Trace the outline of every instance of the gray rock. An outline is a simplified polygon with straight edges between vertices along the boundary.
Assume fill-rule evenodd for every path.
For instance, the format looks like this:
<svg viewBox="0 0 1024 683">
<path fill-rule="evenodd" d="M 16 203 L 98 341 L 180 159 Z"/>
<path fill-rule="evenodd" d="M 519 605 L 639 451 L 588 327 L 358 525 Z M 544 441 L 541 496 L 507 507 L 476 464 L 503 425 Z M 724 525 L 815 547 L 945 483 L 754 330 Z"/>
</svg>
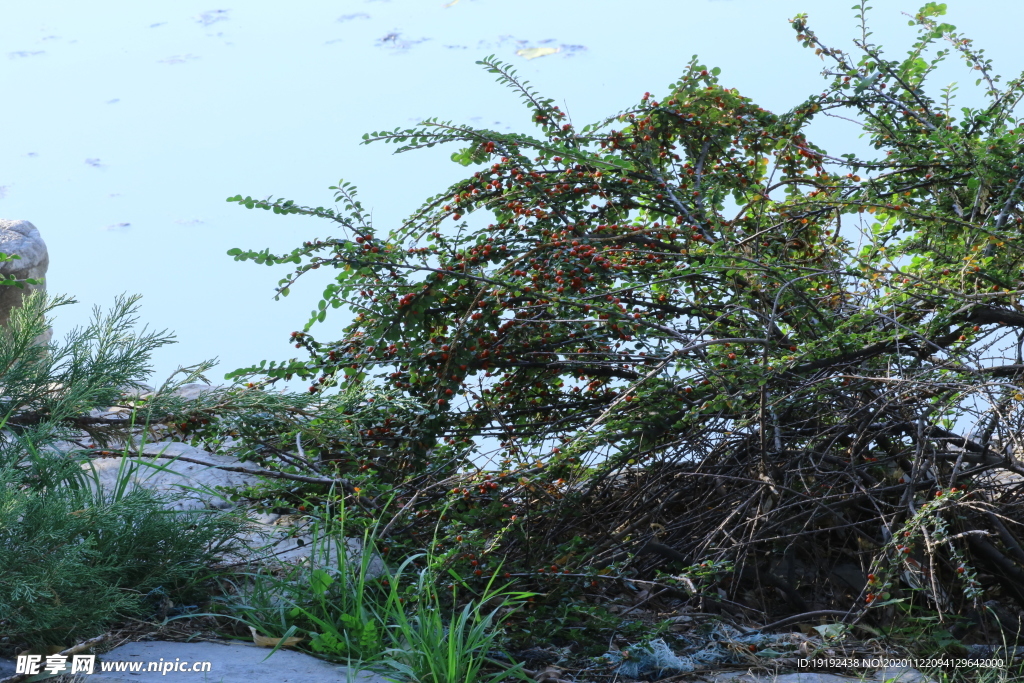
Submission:
<svg viewBox="0 0 1024 683">
<path fill-rule="evenodd" d="M 139 457 L 126 459 L 120 456 L 99 458 L 84 466 L 94 468 L 96 479 L 103 490 L 113 490 L 121 476 L 128 476 L 128 489 L 139 487 L 174 496 L 173 509 L 181 510 L 212 509 L 229 510 L 235 506 L 216 489 L 220 486 L 234 487 L 255 484 L 260 481 L 256 475 L 220 469 L 216 466 L 254 469 L 231 456 L 211 453 L 180 442 L 147 442 L 141 449 Z M 339 555 L 343 553 L 349 563 L 358 563 L 362 556 L 362 544 L 359 539 L 347 538 L 343 549 L 332 540 L 322 542 L 314 536 L 309 520 L 300 516 L 245 512 L 251 523 L 248 531 L 241 538 L 243 545 L 239 553 L 223 558 L 231 563 L 254 561 L 277 565 L 304 565 L 322 568 L 337 567 Z M 386 571 L 382 559 L 374 553 L 366 570 L 371 579 Z M 177 456 L 199 461 L 204 464 L 173 458 Z M 172 457 L 145 457 L 159 455 Z M 135 470 L 127 472 L 134 464 Z"/>
<path fill-rule="evenodd" d="M 240 487 L 257 484 L 261 481 L 256 474 L 222 469 L 227 468 L 257 471 L 257 467 L 224 453 L 214 453 L 177 441 L 167 439 L 143 443 L 140 434 L 126 451 L 135 455 L 127 459 L 120 456 L 97 458 L 82 467 L 94 469 L 94 478 L 103 490 L 114 490 L 122 476 L 128 476 L 128 489 L 140 487 L 173 497 L 172 509 L 181 510 L 215 509 L 228 510 L 236 506 L 219 492 L 218 487 Z M 302 566 L 338 571 L 342 557 L 353 569 L 359 569 L 363 555 L 363 545 L 360 539 L 346 538 L 343 545 L 332 539 L 321 539 L 315 535 L 310 519 L 300 516 L 242 510 L 250 522 L 248 531 L 239 538 L 243 545 L 238 551 L 221 559 L 231 564 L 253 562 L 275 567 Z M 172 393 L 187 400 L 195 400 L 205 392 L 225 388 L 199 383 L 178 386 Z M 375 553 L 368 560 L 367 576 L 375 579 L 387 570 L 382 558 Z M 94 411 L 95 416 L 129 415 L 130 411 L 122 408 Z M 154 392 L 149 386 L 132 393 L 141 397 L 151 396 Z M 73 444 L 65 443 L 57 449 L 72 449 Z M 123 447 L 111 446 L 113 452 L 124 452 Z"/>
<path fill-rule="evenodd" d="M 217 466 L 249 468 L 235 458 L 211 453 L 181 442 L 147 442 L 140 450 L 132 449 L 141 457 L 126 459 L 120 456 L 95 459 L 89 464 L 94 468 L 101 487 L 106 490 L 112 490 L 122 473 L 122 467 L 129 468 L 134 464 L 136 469 L 130 474 L 129 488 L 143 487 L 162 494 L 171 494 L 177 497 L 172 509 L 184 510 L 203 509 L 228 509 L 232 505 L 216 490 L 217 486 L 242 486 L 255 484 L 260 480 L 254 475 L 217 469 Z M 206 463 L 202 464 L 175 459 L 181 457 Z"/>
<path fill-rule="evenodd" d="M 16 661 L 9 659 L 0 657 L 0 680 L 16 675 Z"/>
<path fill-rule="evenodd" d="M 21 280 L 29 278 L 38 279 L 44 278 L 49 264 L 48 251 L 37 229 L 29 221 L 0 219 L 0 253 L 21 256 L 18 260 L 0 262 L 0 276 Z M 7 326 L 12 310 L 20 306 L 26 293 L 36 290 L 45 291 L 45 284 L 28 285 L 23 289 L 12 286 L 0 287 L 0 326 Z M 48 329 L 45 333 L 39 336 L 35 343 L 41 345 L 48 344 L 53 332 Z"/>
</svg>

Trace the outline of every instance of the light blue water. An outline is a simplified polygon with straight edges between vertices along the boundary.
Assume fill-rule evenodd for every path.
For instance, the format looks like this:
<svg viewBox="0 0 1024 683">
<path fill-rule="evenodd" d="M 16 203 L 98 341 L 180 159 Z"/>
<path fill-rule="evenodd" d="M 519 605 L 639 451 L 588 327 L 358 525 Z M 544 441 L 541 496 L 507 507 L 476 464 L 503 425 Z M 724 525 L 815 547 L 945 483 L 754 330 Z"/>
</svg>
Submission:
<svg viewBox="0 0 1024 683">
<path fill-rule="evenodd" d="M 463 0 L 446 7 L 438 0 L 415 0 L 284 3 L 253 1 L 221 6 L 154 0 L 148 2 L 35 0 L 0 4 L 0 217 L 31 220 L 40 230 L 50 250 L 49 291 L 73 294 L 83 303 L 58 311 L 56 335 L 88 320 L 93 305 L 108 307 L 118 292 L 142 293 L 141 322 L 177 332 L 180 343 L 157 352 L 152 382 L 161 382 L 176 368 L 219 355 L 222 362 L 210 378 L 259 360 L 290 358 L 289 331 L 301 328 L 331 274 L 316 270 L 283 301 L 273 302 L 274 285 L 289 271 L 233 262 L 224 252 L 233 247 L 287 251 L 308 239 L 332 234 L 331 225 L 314 219 L 250 211 L 224 201 L 229 195 L 283 196 L 307 205 L 331 205 L 330 186 L 342 178 L 356 183 L 381 232 L 467 172 L 447 158 L 453 150 L 439 148 L 395 157 L 386 145 L 360 146 L 362 133 L 407 126 L 430 115 L 491 128 L 529 131 L 528 114 L 514 95 L 473 62 L 491 53 L 510 63 L 543 94 L 555 98 L 576 122 L 589 122 L 626 108 L 648 90 L 656 95 L 677 78 L 692 54 L 723 70 L 722 81 L 769 109 L 785 110 L 820 88 L 823 63 L 797 43 L 786 19 L 800 11 L 810 12 L 813 29 L 834 45 L 848 47 L 857 35 L 848 1 L 726 0 Z M 949 21 L 970 32 L 1009 77 L 1022 67 L 1016 32 L 1024 22 L 1024 3 L 979 0 L 951 3 Z M 874 39 L 901 55 L 913 35 L 900 11 L 915 11 L 917 3 L 877 0 Z M 822 125 L 818 141 L 831 150 L 856 144 L 855 129 Z M 527 61 L 515 51 L 531 47 L 559 47 L 556 54 Z M 337 314 L 317 334 L 327 340 L 345 321 Z M 973 80 L 961 66 L 945 80 Z"/>
</svg>

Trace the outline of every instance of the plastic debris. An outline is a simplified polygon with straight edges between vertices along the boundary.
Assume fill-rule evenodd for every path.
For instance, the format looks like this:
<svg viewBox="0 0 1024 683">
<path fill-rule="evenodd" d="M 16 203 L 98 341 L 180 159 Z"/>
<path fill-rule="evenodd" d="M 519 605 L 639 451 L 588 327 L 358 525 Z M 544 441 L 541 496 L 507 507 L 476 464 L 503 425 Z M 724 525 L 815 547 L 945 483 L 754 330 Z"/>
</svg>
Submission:
<svg viewBox="0 0 1024 683">
<path fill-rule="evenodd" d="M 684 655 L 677 655 L 662 638 L 652 640 L 646 645 L 607 653 L 603 656 L 612 663 L 619 665 L 616 670 L 619 675 L 635 678 L 657 675 L 661 676 L 680 673 L 687 673 L 720 665 L 749 663 L 757 657 L 772 658 L 794 653 L 800 641 L 806 639 L 796 634 L 763 634 L 759 632 L 744 633 L 726 624 L 718 623 L 696 643 L 682 637 L 685 649 L 698 648 Z"/>
</svg>

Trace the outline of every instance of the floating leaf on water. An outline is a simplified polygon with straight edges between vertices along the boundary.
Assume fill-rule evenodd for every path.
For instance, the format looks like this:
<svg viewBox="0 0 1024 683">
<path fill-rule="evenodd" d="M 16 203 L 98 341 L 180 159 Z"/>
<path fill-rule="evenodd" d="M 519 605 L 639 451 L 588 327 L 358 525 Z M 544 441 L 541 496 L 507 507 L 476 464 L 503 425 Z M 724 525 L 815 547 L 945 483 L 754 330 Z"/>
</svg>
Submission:
<svg viewBox="0 0 1024 683">
<path fill-rule="evenodd" d="M 526 48 L 515 51 L 517 55 L 529 60 L 548 55 L 558 53 L 561 48 L 543 47 L 538 47 L 536 48 Z"/>
</svg>

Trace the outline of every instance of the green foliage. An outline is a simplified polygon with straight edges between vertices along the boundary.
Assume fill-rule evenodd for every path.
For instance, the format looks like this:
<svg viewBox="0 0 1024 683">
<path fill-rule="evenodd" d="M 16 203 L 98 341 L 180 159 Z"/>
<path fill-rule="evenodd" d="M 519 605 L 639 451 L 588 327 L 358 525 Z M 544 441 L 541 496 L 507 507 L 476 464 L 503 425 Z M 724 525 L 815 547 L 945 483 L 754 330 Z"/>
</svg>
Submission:
<svg viewBox="0 0 1024 683">
<path fill-rule="evenodd" d="M 29 278 L 21 280 L 5 277 L 0 280 L 0 286 L 15 286 L 23 290 L 28 285 L 35 285 L 42 284 L 44 280 Z M 0 263 L 15 260 L 20 260 L 22 257 L 16 254 L 12 255 L 0 253 Z"/>
<path fill-rule="evenodd" d="M 471 683 L 484 680 L 499 680 L 510 674 L 522 678 L 521 666 L 509 668 L 489 658 L 502 624 L 530 593 L 492 588 L 493 575 L 477 601 L 472 600 L 459 612 L 453 606 L 458 596 L 442 599 L 438 593 L 440 564 L 434 556 L 409 556 L 396 570 L 370 571 L 380 548 L 376 527 L 364 530 L 359 557 L 353 557 L 345 541 L 347 516 L 343 506 L 335 524 L 315 527 L 310 565 L 295 566 L 282 573 L 265 570 L 241 576 L 231 595 L 219 599 L 226 615 L 251 627 L 254 633 L 282 639 L 294 635 L 307 640 L 296 645 L 331 660 L 359 663 L 420 681 Z M 483 679 L 480 669 L 487 663 L 502 670 Z M 409 566 L 421 566 L 414 581 L 408 579 Z M 484 604 L 500 602 L 488 615 L 482 612 Z M 450 607 L 451 615 L 442 615 Z"/>
<path fill-rule="evenodd" d="M 171 499 L 125 488 L 134 469 L 123 468 L 114 490 L 103 490 L 88 473 L 86 453 L 80 449 L 55 451 L 56 442 L 82 438 L 80 430 L 90 431 L 96 439 L 124 438 L 128 425 L 88 418 L 90 410 L 116 404 L 126 389 L 138 385 L 148 370 L 148 353 L 170 340 L 160 334 L 132 334 L 134 298 L 120 298 L 107 316 L 98 314 L 88 327 L 70 332 L 65 343 L 42 347 L 32 343 L 48 326 L 45 315 L 57 306 L 73 302 L 64 296 L 50 300 L 38 292 L 26 296 L 24 306 L 13 311 L 9 326 L 0 331 L 0 422 L 6 430 L 0 445 L 0 573 L 0 635 L 9 646 L 67 644 L 94 636 L 102 629 L 126 617 L 144 617 L 153 610 L 145 598 L 152 590 L 186 598 L 240 529 L 239 521 L 213 511 L 170 512 Z"/>
<path fill-rule="evenodd" d="M 101 446 L 125 436 L 130 427 L 127 421 L 87 420 L 89 410 L 119 405 L 127 392 L 137 390 L 150 371 L 149 356 L 152 351 L 173 342 L 173 336 L 163 331 L 131 334 L 138 297 L 118 297 L 110 313 L 103 316 L 97 307 L 90 325 L 70 331 L 63 343 L 53 342 L 49 348 L 35 345 L 35 339 L 50 326 L 45 317 L 60 306 L 76 303 L 71 297 L 47 298 L 43 292 L 33 292 L 25 297 L 23 305 L 13 310 L 8 326 L 0 330 L 0 410 L 4 424 L 17 438 L 0 446 L 0 463 L 15 467 L 27 466 L 28 453 L 77 435 L 77 430 L 83 430 Z"/>
<path fill-rule="evenodd" d="M 11 644 L 45 645 L 58 644 L 66 646 L 92 636 L 116 621 L 147 616 L 154 608 L 144 600 L 149 592 L 159 589 L 180 599 L 208 574 L 208 568 L 239 528 L 239 523 L 214 511 L 168 512 L 165 507 L 169 501 L 139 489 L 118 497 L 64 484 L 37 489 L 27 488 L 21 475 L 8 467 L 0 470 L 0 542 L 5 550 L 0 556 L 0 636 Z"/>
<path fill-rule="evenodd" d="M 951 627 L 958 619 L 943 619 L 933 611 L 913 604 L 901 604 L 896 606 L 895 613 L 888 624 L 883 625 L 881 632 L 884 636 L 897 642 L 921 658 L 929 658 L 945 656 L 960 656 L 964 651 L 963 644 L 949 633 Z"/>
<path fill-rule="evenodd" d="M 344 522 L 329 529 L 314 526 L 310 565 L 293 566 L 282 573 L 266 569 L 250 574 L 242 574 L 234 595 L 220 599 L 227 614 L 251 627 L 261 635 L 282 638 L 296 634 L 310 641 L 303 646 L 327 658 L 342 661 L 355 660 L 368 661 L 378 658 L 384 649 L 384 636 L 378 623 L 386 611 L 384 593 L 370 568 L 376 551 L 369 529 L 364 533 L 362 546 L 366 551 L 354 556 L 345 541 Z"/>
<path fill-rule="evenodd" d="M 337 625 L 325 623 L 321 626 L 322 632 L 318 633 L 312 638 L 311 646 L 314 651 L 330 657 L 352 657 L 362 653 L 379 653 L 381 648 L 381 637 L 375 622 L 371 620 L 362 621 L 348 614 L 340 614 Z"/>
<path fill-rule="evenodd" d="M 394 645 L 386 651 L 387 658 L 383 660 L 384 669 L 406 675 L 410 680 L 437 683 L 454 683 L 504 680 L 509 676 L 529 682 L 521 663 L 509 668 L 489 656 L 502 625 L 511 615 L 511 609 L 519 606 L 534 594 L 520 591 L 508 591 L 508 586 L 493 588 L 497 572 L 491 576 L 477 599 L 471 599 L 459 610 L 453 608 L 450 614 L 443 614 L 445 601 L 438 595 L 437 576 L 431 558 L 427 557 L 427 567 L 420 570 L 412 590 L 413 599 L 409 610 L 404 603 L 406 591 L 402 590 L 405 572 L 415 560 L 416 556 L 406 559 L 392 576 L 388 598 L 388 606 L 394 627 L 390 634 Z M 501 670 L 484 677 L 481 669 L 487 664 L 498 666 Z M 485 603 L 498 603 L 487 613 L 483 612 Z M 452 595 L 452 602 L 458 603 L 458 595 Z M 457 582 L 461 582 L 457 574 L 451 572 Z"/>
<path fill-rule="evenodd" d="M 231 378 L 308 379 L 314 394 L 343 381 L 400 400 L 410 416 L 396 444 L 393 425 L 365 424 L 358 432 L 366 446 L 398 453 L 388 482 L 445 529 L 441 553 L 452 568 L 470 560 L 481 577 L 502 557 L 541 582 L 560 571 L 585 575 L 592 560 L 647 545 L 659 525 L 663 560 L 767 565 L 779 549 L 819 566 L 822 546 L 880 559 L 891 550 L 886 536 L 910 520 L 943 543 L 927 545 L 934 570 L 951 581 L 981 547 L 995 588 L 1019 600 L 1021 504 L 993 488 L 971 500 L 953 498 L 926 523 L 915 516 L 938 489 L 980 483 L 992 469 L 1023 470 L 1008 448 L 1024 428 L 1020 293 L 1024 126 L 1015 116 L 1024 78 L 1001 86 L 982 50 L 938 19 L 945 6 L 930 2 L 913 17 L 919 32 L 906 57 L 890 61 L 869 39 L 865 3 L 858 4 L 858 57 L 823 43 L 802 14 L 791 20 L 798 41 L 828 62 L 825 91 L 778 115 L 719 83 L 720 72 L 693 59 L 660 99 L 647 94 L 621 113 L 581 128 L 493 56 L 479 63 L 521 96 L 540 132 L 536 137 L 483 130 L 429 118 L 415 128 L 369 133 L 363 140 L 397 143 L 399 152 L 457 142 L 453 161 L 468 166 L 492 162 L 427 200 L 396 229 L 378 233 L 348 183 L 333 186 L 340 209 L 302 208 L 290 200 L 230 198 L 248 207 L 326 217 L 346 235 L 309 241 L 289 253 L 232 249 L 233 258 L 293 267 L 277 286 L 282 296 L 308 271 L 330 266 L 336 274 L 302 332 L 291 334 L 309 359 L 238 369 Z M 807 124 L 825 115 L 853 119 L 878 155 L 830 154 L 807 139 Z M 930 93 L 928 77 L 949 55 L 960 56 L 983 90 L 984 107 L 954 109 L 955 87 Z M 323 339 L 314 332 L 334 308 L 353 313 L 340 338 Z M 981 599 L 981 585 L 965 590 L 954 610 Z M 991 515 L 1001 504 L 1009 526 L 998 528 Z M 794 610 L 803 601 L 795 587 L 786 593 Z"/>
</svg>

